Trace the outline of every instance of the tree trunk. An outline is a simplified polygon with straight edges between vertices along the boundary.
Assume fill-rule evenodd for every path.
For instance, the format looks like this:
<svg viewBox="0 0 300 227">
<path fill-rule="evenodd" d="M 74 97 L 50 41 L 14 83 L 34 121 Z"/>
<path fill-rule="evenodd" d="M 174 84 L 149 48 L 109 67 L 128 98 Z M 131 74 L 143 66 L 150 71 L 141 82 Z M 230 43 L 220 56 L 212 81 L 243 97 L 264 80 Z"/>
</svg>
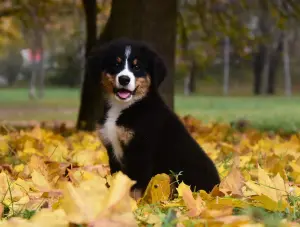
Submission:
<svg viewBox="0 0 300 227">
<path fill-rule="evenodd" d="M 253 59 L 254 57 L 253 66 L 254 76 L 253 93 L 256 95 L 260 95 L 262 90 L 262 85 L 261 87 L 262 80 L 262 76 L 264 65 L 264 61 L 266 53 L 266 49 L 265 45 L 261 44 L 260 46 L 259 44 L 259 48 L 257 52 L 257 53 L 254 54 Z"/>
<path fill-rule="evenodd" d="M 44 96 L 44 88 L 45 74 L 44 63 L 44 59 L 43 59 L 44 57 L 43 50 L 41 50 L 41 58 L 40 62 L 37 63 L 37 67 L 38 83 L 38 98 L 42 99 Z"/>
<path fill-rule="evenodd" d="M 226 95 L 228 94 L 229 90 L 229 79 L 230 61 L 230 41 L 229 37 L 225 37 L 224 48 L 224 72 L 223 89 L 223 94 Z"/>
<path fill-rule="evenodd" d="M 29 99 L 34 100 L 32 99 L 36 99 L 36 88 L 37 72 L 37 64 L 34 60 L 31 67 L 31 76 L 29 88 Z"/>
<path fill-rule="evenodd" d="M 175 63 L 176 36 L 177 16 L 177 7 L 178 1 L 174 0 L 150 0 L 152 1 L 143 0 L 144 12 L 140 12 L 142 13 L 140 18 L 144 18 L 141 23 L 142 31 L 142 37 L 136 37 L 142 39 L 152 44 L 157 51 L 161 54 L 165 61 L 168 69 L 169 70 L 168 75 L 163 82 L 160 87 L 160 92 L 165 101 L 172 110 L 174 106 L 174 85 Z"/>
<path fill-rule="evenodd" d="M 43 25 L 38 16 L 38 9 L 34 7 L 27 7 L 28 12 L 31 17 L 33 21 L 33 23 L 32 30 L 29 30 L 29 34 L 31 34 L 31 40 L 29 40 L 29 45 L 32 52 L 33 61 L 32 66 L 32 74 L 30 83 L 29 96 L 30 99 L 41 98 L 43 97 L 44 87 L 44 82 L 43 53 Z M 38 90 L 38 94 L 36 94 L 37 89 Z M 23 25 L 27 24 L 25 23 L 23 22 Z M 38 58 L 39 55 L 39 60 Z"/>
<path fill-rule="evenodd" d="M 288 37 L 287 32 L 284 33 L 283 42 L 283 54 L 284 72 L 285 90 L 285 95 L 287 96 L 291 96 L 292 94 L 291 74 L 290 71 L 290 63 L 289 48 Z"/>
<path fill-rule="evenodd" d="M 185 95 L 189 95 L 195 92 L 196 88 L 196 80 L 197 68 L 197 64 L 194 58 L 191 63 L 191 67 L 190 72 L 186 78 L 185 77 L 184 84 L 184 93 Z"/>
<path fill-rule="evenodd" d="M 259 95 L 267 92 L 268 76 L 269 76 L 268 71 L 269 73 L 269 53 L 270 49 L 268 44 L 264 42 L 259 44 L 258 51 L 259 52 L 255 55 L 254 62 L 254 93 L 255 95 Z M 270 33 L 270 28 L 272 25 L 271 21 L 268 15 L 269 15 L 269 4 L 264 1 L 259 1 L 259 15 L 258 28 L 260 35 L 264 38 L 265 38 L 269 37 Z"/>
<path fill-rule="evenodd" d="M 39 61 L 36 64 L 37 82 L 38 91 L 37 95 L 40 99 L 44 97 L 44 82 L 45 76 L 44 63 L 44 57 L 43 38 L 43 33 L 42 29 L 38 27 L 34 32 L 35 34 L 35 41 L 36 49 L 38 50 L 40 57 Z"/>
<path fill-rule="evenodd" d="M 267 90 L 267 94 L 271 95 L 275 94 L 276 76 L 276 72 L 278 67 L 280 56 L 275 52 L 271 54 L 270 53 L 270 57 L 268 67 L 268 73 Z"/>
<path fill-rule="evenodd" d="M 270 64 L 271 52 L 270 47 L 266 46 L 266 50 L 265 53 L 263 69 L 262 78 L 262 94 L 267 94 L 268 92 L 269 86 Z"/>
<path fill-rule="evenodd" d="M 173 108 L 173 98 L 174 90 L 173 83 L 176 35 L 177 1 L 171 0 L 163 0 L 165 1 L 155 0 L 150 1 L 144 0 L 113 0 L 112 3 L 111 14 L 105 27 L 99 39 L 99 44 L 102 44 L 116 38 L 126 37 L 138 40 L 142 40 L 147 42 L 155 48 L 162 56 L 166 64 L 169 71 L 168 75 L 165 79 L 160 88 L 160 93 L 170 108 Z M 86 73 L 83 86 L 82 97 L 87 97 L 86 99 L 82 98 L 81 102 L 80 113 L 87 113 L 85 114 L 79 114 L 78 122 L 85 121 L 89 127 L 78 127 L 81 129 L 94 129 L 96 120 L 95 117 L 98 119 L 102 117 L 103 99 L 101 103 L 100 89 L 100 85 L 92 86 L 87 83 L 89 77 Z M 83 0 L 86 8 L 88 2 L 93 2 L 89 0 Z M 87 9 L 86 10 L 87 19 L 90 18 L 90 13 Z M 92 111 L 96 106 L 97 111 Z M 88 99 L 90 104 L 86 104 Z"/>
<path fill-rule="evenodd" d="M 276 74 L 278 67 L 280 63 L 281 58 L 281 54 L 283 47 L 283 37 L 281 33 L 278 38 L 278 40 L 276 40 L 276 46 L 272 51 L 270 54 L 269 70 L 268 79 L 267 94 L 273 95 L 274 93 L 275 95 L 276 79 Z"/>
<path fill-rule="evenodd" d="M 77 43 L 78 53 L 76 57 L 77 58 L 79 59 L 80 63 L 80 84 L 82 87 L 84 80 L 84 76 L 85 70 L 84 72 L 85 60 L 85 48 L 83 44 L 84 44 L 82 39 L 80 39 Z M 73 0 L 74 10 L 75 12 L 74 27 L 76 27 L 78 23 L 79 25 L 79 29 L 81 34 L 84 34 L 85 30 L 85 23 L 84 18 L 81 12 L 81 9 L 76 6 L 76 4 L 77 0 Z M 96 29 L 97 31 L 97 28 Z"/>
<path fill-rule="evenodd" d="M 98 87 L 94 82 L 90 74 L 88 74 L 86 68 L 85 70 L 84 81 L 83 81 L 81 93 L 81 99 L 79 113 L 77 123 L 77 129 L 82 130 L 92 131 L 95 129 L 95 125 L 97 118 L 100 114 L 101 110 L 103 107 L 100 89 Z M 97 15 L 96 6 L 96 0 L 82 0 L 83 6 L 84 6 L 86 26 L 86 39 L 85 56 L 87 57 L 90 50 L 96 42 L 97 38 L 97 32 L 96 19 Z"/>
</svg>

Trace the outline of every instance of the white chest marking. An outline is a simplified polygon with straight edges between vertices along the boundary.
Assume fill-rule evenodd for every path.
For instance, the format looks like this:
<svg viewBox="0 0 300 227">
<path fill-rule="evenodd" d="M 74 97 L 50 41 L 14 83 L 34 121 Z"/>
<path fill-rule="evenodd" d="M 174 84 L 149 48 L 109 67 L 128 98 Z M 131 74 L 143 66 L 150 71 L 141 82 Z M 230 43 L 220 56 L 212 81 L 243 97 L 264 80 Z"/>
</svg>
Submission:
<svg viewBox="0 0 300 227">
<path fill-rule="evenodd" d="M 122 111 L 123 110 L 129 107 L 132 103 L 130 102 L 118 102 L 114 97 L 110 97 L 110 108 L 107 113 L 107 117 L 105 122 L 103 126 L 100 131 L 101 135 L 104 140 L 105 143 L 110 143 L 112 147 L 115 158 L 121 163 L 123 156 L 123 150 L 117 133 L 118 129 L 116 122 L 120 115 Z M 126 88 L 132 91 L 135 89 L 135 78 L 133 73 L 129 70 L 128 65 L 128 60 L 129 56 L 131 53 L 131 48 L 132 47 L 128 46 L 125 49 L 125 58 L 126 56 L 125 68 L 118 74 L 116 78 L 116 82 L 117 86 L 120 86 L 118 81 L 118 77 L 122 75 L 126 75 L 130 77 L 130 82 L 127 86 Z"/>
<path fill-rule="evenodd" d="M 110 143 L 113 149 L 114 154 L 117 160 L 121 163 L 121 162 L 123 155 L 123 150 L 120 143 L 117 133 L 117 127 L 116 122 L 121 113 L 122 109 L 123 110 L 122 106 L 114 105 L 112 105 L 107 114 L 107 118 L 105 123 L 101 131 L 102 136 L 105 141 L 106 142 Z"/>
</svg>

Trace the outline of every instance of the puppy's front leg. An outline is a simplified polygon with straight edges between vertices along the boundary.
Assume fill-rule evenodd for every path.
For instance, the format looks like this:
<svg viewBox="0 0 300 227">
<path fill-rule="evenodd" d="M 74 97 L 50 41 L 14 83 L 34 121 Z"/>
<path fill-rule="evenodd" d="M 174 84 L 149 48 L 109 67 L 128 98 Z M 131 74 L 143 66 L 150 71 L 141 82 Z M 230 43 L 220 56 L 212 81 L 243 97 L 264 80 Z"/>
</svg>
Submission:
<svg viewBox="0 0 300 227">
<path fill-rule="evenodd" d="M 147 186 L 151 179 L 153 170 L 153 166 L 151 158 L 151 153 L 143 152 L 139 153 L 135 153 L 128 157 L 126 164 L 126 172 L 127 174 L 131 179 L 136 181 L 136 184 L 132 186 L 131 193 L 132 197 L 136 199 L 141 198 Z"/>
<path fill-rule="evenodd" d="M 116 172 L 121 171 L 121 166 L 120 164 L 116 159 L 114 155 L 113 149 L 112 145 L 108 144 L 110 145 L 106 145 L 106 149 L 109 157 L 109 163 L 111 175 L 112 174 Z"/>
</svg>

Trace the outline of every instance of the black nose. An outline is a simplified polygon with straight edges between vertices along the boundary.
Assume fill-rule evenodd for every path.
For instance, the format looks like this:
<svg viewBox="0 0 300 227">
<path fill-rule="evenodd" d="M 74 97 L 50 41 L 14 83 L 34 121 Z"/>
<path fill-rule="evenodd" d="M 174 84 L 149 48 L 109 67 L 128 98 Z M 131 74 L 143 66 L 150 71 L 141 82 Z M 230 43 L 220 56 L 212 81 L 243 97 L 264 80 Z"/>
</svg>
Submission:
<svg viewBox="0 0 300 227">
<path fill-rule="evenodd" d="M 130 81 L 130 77 L 123 75 L 118 78 L 120 85 L 124 86 L 128 85 Z"/>
</svg>

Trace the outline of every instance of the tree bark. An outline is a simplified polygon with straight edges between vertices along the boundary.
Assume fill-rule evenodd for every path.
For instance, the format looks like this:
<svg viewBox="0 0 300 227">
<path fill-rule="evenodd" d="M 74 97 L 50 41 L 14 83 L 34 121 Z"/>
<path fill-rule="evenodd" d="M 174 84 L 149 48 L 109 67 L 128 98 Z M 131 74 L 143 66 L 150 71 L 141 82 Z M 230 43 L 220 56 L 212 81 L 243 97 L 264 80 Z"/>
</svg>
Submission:
<svg viewBox="0 0 300 227">
<path fill-rule="evenodd" d="M 287 31 L 284 32 L 283 43 L 283 54 L 284 72 L 285 90 L 285 95 L 287 96 L 291 96 L 292 94 L 292 84 L 291 80 L 290 65 L 289 47 L 289 43 Z"/>
<path fill-rule="evenodd" d="M 28 95 L 30 100 L 36 99 L 36 87 L 37 71 L 37 64 L 34 60 L 32 64 L 31 77 L 29 87 L 29 93 Z"/>
<path fill-rule="evenodd" d="M 176 34 L 177 1 L 171 0 L 163 0 L 165 1 L 155 0 L 150 1 L 144 0 L 112 0 L 111 14 L 105 27 L 98 40 L 99 44 L 103 44 L 116 38 L 125 37 L 148 42 L 151 46 L 155 48 L 157 52 L 161 54 L 166 64 L 169 71 L 167 76 L 159 89 L 162 96 L 170 108 L 173 108 L 173 102 L 174 90 L 173 83 L 176 36 Z M 100 92 L 100 85 L 97 85 L 97 87 L 91 86 L 87 83 L 89 76 L 85 74 L 85 80 L 83 87 L 80 111 L 77 127 L 81 129 L 94 129 L 95 127 L 96 119 L 100 119 L 103 113 L 103 101 Z M 78 127 L 82 121 L 85 121 L 89 127 Z M 83 0 L 86 6 L 88 1 L 90 5 L 92 1 L 88 0 Z M 90 100 L 90 104 L 85 104 L 86 100 Z M 90 16 L 88 11 L 86 9 L 86 14 Z M 98 109 L 95 111 L 91 110 Z M 86 96 L 89 98 L 84 98 Z M 81 113 L 86 113 L 85 115 Z"/>
<path fill-rule="evenodd" d="M 276 40 L 275 48 L 271 50 L 272 52 L 270 53 L 268 79 L 267 94 L 271 95 L 275 94 L 276 82 L 276 74 L 278 67 L 280 63 L 281 58 L 281 54 L 283 47 L 283 37 L 281 33 L 278 38 L 278 40 Z"/>
<path fill-rule="evenodd" d="M 38 83 L 38 94 L 37 94 L 39 99 L 42 99 L 44 96 L 44 87 L 45 77 L 44 60 L 44 56 L 43 49 L 41 49 L 40 56 L 41 54 L 41 58 L 40 62 L 37 63 L 37 67 Z"/>
<path fill-rule="evenodd" d="M 22 20 L 22 24 L 23 30 L 28 30 L 23 34 L 28 33 L 26 34 L 32 37 L 28 41 L 29 46 L 32 52 L 33 59 L 32 66 L 32 74 L 30 83 L 29 94 L 29 98 L 32 99 L 38 98 L 42 98 L 44 93 L 44 67 L 43 60 L 44 62 L 43 51 L 43 43 L 44 27 L 43 23 L 38 16 L 38 7 L 28 5 L 26 8 L 29 16 L 31 17 L 33 24 L 32 29 L 26 28 L 26 23 L 27 25 L 26 19 Z M 39 53 L 40 59 L 37 59 Z M 35 93 L 38 89 L 38 94 Z"/>
<path fill-rule="evenodd" d="M 191 67 L 190 72 L 186 78 L 185 77 L 184 84 L 184 93 L 185 95 L 189 95 L 195 92 L 196 88 L 196 81 L 197 67 L 198 69 L 197 64 L 195 59 L 192 59 L 191 62 Z"/>
<path fill-rule="evenodd" d="M 44 97 L 44 84 L 45 76 L 44 61 L 44 57 L 43 38 L 44 32 L 43 32 L 41 27 L 39 25 L 34 32 L 35 34 L 35 42 L 36 48 L 39 52 L 40 56 L 40 60 L 36 63 L 37 83 L 38 92 L 37 95 L 40 99 Z"/>
<path fill-rule="evenodd" d="M 224 72 L 223 89 L 223 93 L 224 95 L 228 95 L 229 89 L 229 81 L 230 63 L 230 41 L 229 37 L 225 37 L 224 44 Z"/>
<path fill-rule="evenodd" d="M 255 95 L 259 95 L 266 92 L 267 88 L 269 67 L 269 46 L 264 42 L 259 44 L 258 48 L 258 52 L 254 55 L 254 63 L 253 67 L 254 71 L 254 84 L 253 91 Z M 265 38 L 269 37 L 270 31 L 271 22 L 269 16 L 268 18 L 269 6 L 265 1 L 259 1 L 259 7 L 260 5 L 259 13 L 258 30 L 262 37 Z"/>
<path fill-rule="evenodd" d="M 160 87 L 160 92 L 165 101 L 172 110 L 174 106 L 174 81 L 175 65 L 174 58 L 175 60 L 176 38 L 177 4 L 178 4 L 176 0 L 153 0 L 151 1 L 143 0 L 144 10 L 143 14 L 141 14 L 142 21 L 141 26 L 143 28 L 142 32 L 142 36 L 140 38 L 152 44 L 157 51 L 161 54 L 165 61 L 168 69 L 169 70 L 168 75 L 163 82 Z"/>
<path fill-rule="evenodd" d="M 264 61 L 266 53 L 266 49 L 265 45 L 261 44 L 262 45 L 259 45 L 258 51 L 254 54 L 253 59 L 254 57 L 253 64 L 253 70 L 254 76 L 253 91 L 254 95 L 260 95 L 262 90 L 262 85 L 261 87 L 262 81 L 262 76 L 264 65 Z"/>
<path fill-rule="evenodd" d="M 267 94 L 271 95 L 275 94 L 276 77 L 276 73 L 277 71 L 280 58 L 280 56 L 277 52 L 273 52 L 275 53 L 272 53 L 269 60 L 268 68 L 268 72 L 267 89 Z"/>
<path fill-rule="evenodd" d="M 97 118 L 100 114 L 100 112 L 103 106 L 102 101 L 100 89 L 98 87 L 94 82 L 90 74 L 88 74 L 86 68 L 85 70 L 84 81 L 83 81 L 81 93 L 81 99 L 78 117 L 77 124 L 77 129 L 81 130 L 92 131 L 95 129 L 95 125 Z M 82 0 L 83 6 L 84 6 L 86 26 L 86 37 L 85 56 L 87 57 L 91 49 L 96 42 L 97 38 L 97 32 L 96 19 L 97 15 L 96 0 Z"/>
<path fill-rule="evenodd" d="M 271 53 L 270 47 L 266 45 L 265 55 L 263 61 L 262 79 L 262 94 L 266 94 L 268 93 L 269 85 L 270 68 L 270 63 Z"/>
<path fill-rule="evenodd" d="M 44 78 L 43 57 L 43 47 L 42 32 L 40 32 L 38 27 L 35 27 L 32 31 L 34 35 L 33 40 L 31 47 L 32 54 L 33 58 L 32 69 L 32 74 L 30 82 L 29 97 L 31 99 L 41 98 L 43 97 L 44 89 Z M 40 55 L 40 59 L 37 59 L 38 54 Z"/>
</svg>

